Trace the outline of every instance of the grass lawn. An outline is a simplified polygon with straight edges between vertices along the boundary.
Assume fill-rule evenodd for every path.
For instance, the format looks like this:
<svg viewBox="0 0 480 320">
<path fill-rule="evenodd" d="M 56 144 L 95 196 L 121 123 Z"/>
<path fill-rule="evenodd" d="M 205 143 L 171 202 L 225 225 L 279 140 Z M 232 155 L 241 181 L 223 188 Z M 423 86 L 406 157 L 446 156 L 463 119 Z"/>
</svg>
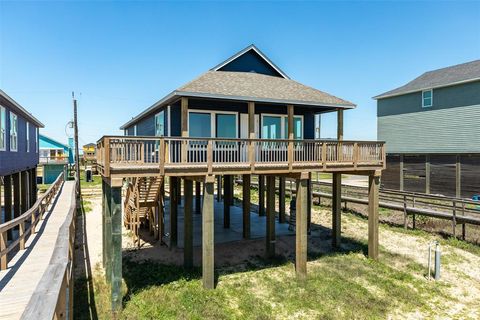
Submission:
<svg viewBox="0 0 480 320">
<path fill-rule="evenodd" d="M 272 264 L 260 260 L 247 271 L 236 273 L 229 273 L 218 270 L 218 284 L 215 290 L 202 289 L 200 269 L 186 271 L 174 266 L 168 266 L 152 262 L 136 263 L 125 261 L 123 268 L 126 291 L 124 301 L 124 309 L 121 315 L 122 319 L 289 319 L 294 318 L 311 319 L 382 319 L 393 313 L 409 312 L 413 309 L 428 313 L 432 311 L 429 302 L 435 295 L 442 295 L 442 290 L 432 282 L 425 282 L 410 274 L 416 267 L 409 266 L 409 270 L 401 271 L 393 268 L 384 263 L 374 262 L 365 258 L 362 252 L 352 252 L 324 256 L 309 264 L 308 279 L 303 282 L 296 280 L 293 263 L 282 261 Z M 97 273 L 95 281 L 95 293 L 98 316 L 102 319 L 110 318 L 109 308 L 108 287 L 101 276 Z"/>
<path fill-rule="evenodd" d="M 117 316 L 121 319 L 353 319 L 470 318 L 475 319 L 479 311 L 476 305 L 475 293 L 480 287 L 473 277 L 464 273 L 466 266 L 478 265 L 480 253 L 478 247 L 458 240 L 446 239 L 441 241 L 443 250 L 442 281 L 436 282 L 426 280 L 426 267 L 403 250 L 410 244 L 418 242 L 411 250 L 420 251 L 433 236 L 427 232 L 380 225 L 382 238 L 379 261 L 374 261 L 365 257 L 366 247 L 367 219 L 345 211 L 341 217 L 345 226 L 342 251 L 317 251 L 311 245 L 309 250 L 308 275 L 306 281 L 298 281 L 295 276 L 294 261 L 292 257 L 279 257 L 273 260 L 266 260 L 259 256 L 246 260 L 242 264 L 216 268 L 216 290 L 206 290 L 202 288 L 200 267 L 186 270 L 179 266 L 167 265 L 152 261 L 134 262 L 129 259 L 129 252 L 124 252 L 123 271 L 123 311 Z M 86 286 L 86 279 L 75 279 L 75 319 L 111 319 L 110 306 L 110 291 L 100 266 L 93 271 L 93 288 Z M 330 210 L 314 205 L 314 219 L 327 225 L 330 218 Z M 95 316 L 91 317 L 87 309 L 89 304 L 94 306 Z M 448 312 L 465 303 L 452 317 Z M 252 203 L 258 199 L 258 193 L 252 189 Z M 457 288 L 474 292 L 469 295 Z M 467 281 L 461 285 L 457 285 L 457 281 Z"/>
</svg>

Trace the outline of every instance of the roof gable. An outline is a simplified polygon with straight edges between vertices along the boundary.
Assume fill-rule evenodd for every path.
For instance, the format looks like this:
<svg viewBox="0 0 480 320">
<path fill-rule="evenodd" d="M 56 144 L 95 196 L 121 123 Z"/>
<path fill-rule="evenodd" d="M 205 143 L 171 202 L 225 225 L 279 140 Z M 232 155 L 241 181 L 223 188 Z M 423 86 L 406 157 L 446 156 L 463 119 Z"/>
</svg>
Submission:
<svg viewBox="0 0 480 320">
<path fill-rule="evenodd" d="M 43 149 L 61 149 L 68 150 L 69 148 L 69 146 L 51 138 L 41 134 L 39 136 L 39 147 Z"/>
<path fill-rule="evenodd" d="M 459 84 L 474 81 L 480 80 L 480 60 L 477 60 L 469 62 L 426 72 L 403 86 L 386 92 L 374 97 L 374 99 L 380 99 L 414 92 Z"/>
<path fill-rule="evenodd" d="M 289 77 L 258 49 L 253 45 L 251 45 L 237 53 L 210 70 L 215 71 L 247 72 L 257 73 L 289 79 Z"/>
</svg>

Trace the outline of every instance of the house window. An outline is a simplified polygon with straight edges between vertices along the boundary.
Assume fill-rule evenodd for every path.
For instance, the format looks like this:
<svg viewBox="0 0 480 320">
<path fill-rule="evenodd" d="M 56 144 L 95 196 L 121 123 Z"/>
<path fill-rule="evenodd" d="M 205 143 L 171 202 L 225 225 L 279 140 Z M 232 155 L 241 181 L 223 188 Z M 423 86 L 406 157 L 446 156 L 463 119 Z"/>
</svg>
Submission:
<svg viewBox="0 0 480 320">
<path fill-rule="evenodd" d="M 2 106 L 0 106 L 0 150 L 4 151 L 5 149 L 6 151 L 6 109 Z"/>
<path fill-rule="evenodd" d="M 431 107 L 433 104 L 433 91 L 431 88 L 430 90 L 426 90 L 422 91 L 422 107 Z"/>
<path fill-rule="evenodd" d="M 237 122 L 236 115 L 234 114 L 216 114 L 216 137 L 219 138 L 236 138 L 237 136 Z"/>
<path fill-rule="evenodd" d="M 238 138 L 238 114 L 235 112 L 227 112 L 205 111 L 201 111 L 189 111 L 188 123 L 189 133 L 189 137 L 206 137 L 229 138 Z"/>
<path fill-rule="evenodd" d="M 212 137 L 211 117 L 211 113 L 207 113 L 189 112 L 189 137 Z"/>
<path fill-rule="evenodd" d="M 10 113 L 10 151 L 17 151 L 18 149 L 18 119 L 16 115 L 12 113 Z"/>
<path fill-rule="evenodd" d="M 164 136 L 165 134 L 165 113 L 166 112 L 162 111 L 161 112 L 155 115 L 155 136 Z"/>
<path fill-rule="evenodd" d="M 30 123 L 26 122 L 26 152 L 30 152 L 30 135 L 29 124 Z"/>
<path fill-rule="evenodd" d="M 288 139 L 288 115 L 280 115 L 262 114 L 262 130 L 261 135 L 263 139 Z M 303 116 L 294 116 L 293 122 L 294 124 L 294 139 L 303 139 Z"/>
</svg>

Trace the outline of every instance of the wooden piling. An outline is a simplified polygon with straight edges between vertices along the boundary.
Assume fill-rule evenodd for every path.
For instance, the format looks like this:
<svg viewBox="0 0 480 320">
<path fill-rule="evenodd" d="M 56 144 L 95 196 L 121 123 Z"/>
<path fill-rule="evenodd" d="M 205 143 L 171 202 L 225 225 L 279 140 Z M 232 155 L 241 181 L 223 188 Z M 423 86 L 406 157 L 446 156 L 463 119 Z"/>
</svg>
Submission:
<svg viewBox="0 0 480 320">
<path fill-rule="evenodd" d="M 170 177 L 170 182 L 169 186 L 170 190 L 170 223 L 169 227 L 170 241 L 170 248 L 176 247 L 177 245 L 178 234 L 177 231 L 178 209 L 178 201 L 177 203 L 178 196 L 177 191 L 178 193 L 177 178 L 175 177 Z"/>
<path fill-rule="evenodd" d="M 184 268 L 191 268 L 193 265 L 193 210 L 193 182 L 188 179 L 184 179 Z"/>
<path fill-rule="evenodd" d="M 203 287 L 209 289 L 214 289 L 214 176 L 207 176 L 204 185 L 202 217 L 202 277 Z"/>
<path fill-rule="evenodd" d="M 116 312 L 122 309 L 122 289 L 121 291 L 122 284 L 122 197 L 121 186 L 111 187 L 110 197 L 111 205 L 110 209 L 111 211 L 111 298 L 112 310 Z"/>
<path fill-rule="evenodd" d="M 332 236 L 332 247 L 339 248 L 341 244 L 341 182 L 341 173 L 333 173 L 332 176 Z"/>
<path fill-rule="evenodd" d="M 267 199 L 266 197 L 267 202 L 266 223 L 266 258 L 273 258 L 275 255 L 275 240 L 276 242 L 275 235 L 275 176 L 267 176 Z"/>
<path fill-rule="evenodd" d="M 285 195 L 286 181 L 285 177 L 279 177 L 279 223 L 286 223 L 285 206 Z"/>
<path fill-rule="evenodd" d="M 368 254 L 369 258 L 377 260 L 379 251 L 379 218 L 378 214 L 379 204 L 379 195 L 380 175 L 381 171 L 377 171 L 369 176 L 369 193 L 368 216 Z"/>
<path fill-rule="evenodd" d="M 199 181 L 195 182 L 195 210 L 196 214 L 200 214 L 201 212 L 201 182 L 197 182 Z"/>
<path fill-rule="evenodd" d="M 230 228 L 230 211 L 231 195 L 230 184 L 231 186 L 230 180 L 232 176 L 228 175 L 224 175 L 224 200 L 223 198 L 224 205 L 224 228 Z"/>
<path fill-rule="evenodd" d="M 242 186 L 242 194 L 243 224 L 243 238 L 245 239 L 249 239 L 251 234 L 250 222 L 251 200 L 250 183 L 251 185 L 251 175 L 247 174 L 245 174 L 242 178 L 243 181 Z"/>
<path fill-rule="evenodd" d="M 300 280 L 304 280 L 306 278 L 307 270 L 307 197 L 307 187 L 308 179 L 306 179 L 304 174 L 301 174 L 304 176 L 296 181 L 297 188 L 296 205 L 296 261 L 295 265 L 297 278 Z"/>
<path fill-rule="evenodd" d="M 259 175 L 258 178 L 258 195 L 259 199 L 258 206 L 258 214 L 261 216 L 265 215 L 265 179 L 263 175 Z"/>
</svg>

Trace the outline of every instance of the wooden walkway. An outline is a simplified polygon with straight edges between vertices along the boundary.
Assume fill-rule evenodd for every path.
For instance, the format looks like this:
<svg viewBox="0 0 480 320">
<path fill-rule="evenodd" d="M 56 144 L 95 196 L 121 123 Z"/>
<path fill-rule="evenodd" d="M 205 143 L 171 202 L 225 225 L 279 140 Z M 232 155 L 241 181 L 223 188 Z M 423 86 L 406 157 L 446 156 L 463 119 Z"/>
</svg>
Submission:
<svg viewBox="0 0 480 320">
<path fill-rule="evenodd" d="M 64 183 L 63 188 L 54 202 L 37 226 L 37 231 L 35 235 L 29 238 L 26 244 L 26 249 L 18 252 L 16 254 L 8 264 L 8 268 L 0 272 L 0 319 L 20 319 L 35 290 L 50 262 L 54 250 L 58 235 L 59 229 L 67 218 L 72 201 L 72 193 L 75 186 L 75 181 L 68 181 Z"/>
</svg>

